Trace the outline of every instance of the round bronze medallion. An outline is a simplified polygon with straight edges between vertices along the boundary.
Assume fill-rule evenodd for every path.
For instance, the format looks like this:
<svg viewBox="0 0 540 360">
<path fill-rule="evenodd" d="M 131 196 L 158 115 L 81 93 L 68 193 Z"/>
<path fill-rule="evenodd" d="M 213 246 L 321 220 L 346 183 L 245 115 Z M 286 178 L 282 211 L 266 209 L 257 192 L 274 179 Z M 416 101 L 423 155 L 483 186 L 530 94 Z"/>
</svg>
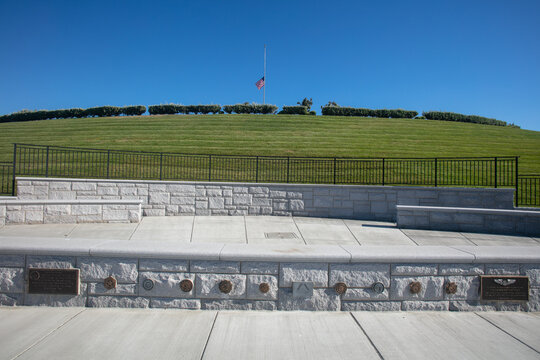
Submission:
<svg viewBox="0 0 540 360">
<path fill-rule="evenodd" d="M 347 286 L 346 284 L 342 282 L 339 282 L 334 285 L 334 290 L 335 290 L 337 294 L 341 295 L 345 293 L 347 290 Z"/>
<path fill-rule="evenodd" d="M 410 292 L 414 294 L 416 294 L 420 292 L 422 288 L 422 284 L 420 282 L 416 281 L 417 282 L 412 282 L 409 284 Z"/>
<path fill-rule="evenodd" d="M 383 293 L 385 289 L 385 285 L 380 282 L 376 282 L 372 284 L 371 288 L 374 293 L 379 294 Z"/>
<path fill-rule="evenodd" d="M 39 280 L 40 276 L 40 275 L 39 271 L 33 270 L 35 271 L 30 272 L 29 276 L 31 280 L 35 280 L 33 281 Z"/>
<path fill-rule="evenodd" d="M 110 290 L 116 288 L 117 284 L 117 282 L 115 278 L 111 276 L 110 276 L 104 279 L 104 285 L 105 289 Z"/>
<path fill-rule="evenodd" d="M 259 289 L 261 293 L 267 293 L 270 289 L 270 287 L 268 283 L 262 283 L 259 285 Z"/>
<path fill-rule="evenodd" d="M 445 288 L 447 294 L 455 294 L 457 291 L 457 284 L 454 282 L 447 282 Z"/>
<path fill-rule="evenodd" d="M 228 293 L 232 290 L 233 285 L 232 285 L 231 281 L 227 280 L 222 280 L 219 284 L 219 290 L 223 293 L 227 294 Z"/>
<path fill-rule="evenodd" d="M 184 292 L 190 292 L 193 288 L 193 283 L 191 280 L 187 279 L 180 281 L 180 289 Z"/>
<path fill-rule="evenodd" d="M 142 284 L 144 289 L 148 291 L 152 290 L 154 286 L 154 281 L 150 279 L 145 279 Z"/>
</svg>

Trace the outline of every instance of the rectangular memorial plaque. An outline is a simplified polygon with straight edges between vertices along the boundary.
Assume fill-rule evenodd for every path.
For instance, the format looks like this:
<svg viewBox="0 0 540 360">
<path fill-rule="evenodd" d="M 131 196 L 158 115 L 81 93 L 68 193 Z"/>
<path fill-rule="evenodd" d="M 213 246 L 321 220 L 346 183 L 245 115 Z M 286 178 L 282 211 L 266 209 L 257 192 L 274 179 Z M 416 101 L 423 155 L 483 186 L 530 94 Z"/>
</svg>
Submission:
<svg viewBox="0 0 540 360">
<path fill-rule="evenodd" d="M 31 294 L 56 294 L 79 295 L 80 282 L 79 269 L 48 269 L 28 268 L 29 288 L 28 292 Z"/>
<path fill-rule="evenodd" d="M 521 301 L 529 301 L 529 278 L 526 276 L 481 276 L 481 300 L 498 300 Z"/>
</svg>

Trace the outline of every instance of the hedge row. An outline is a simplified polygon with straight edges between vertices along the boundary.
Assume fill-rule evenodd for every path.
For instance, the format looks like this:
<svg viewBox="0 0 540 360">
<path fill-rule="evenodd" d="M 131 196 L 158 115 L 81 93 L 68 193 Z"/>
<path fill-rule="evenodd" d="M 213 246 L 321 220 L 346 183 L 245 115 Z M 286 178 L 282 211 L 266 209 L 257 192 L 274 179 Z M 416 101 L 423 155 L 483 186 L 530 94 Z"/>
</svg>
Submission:
<svg viewBox="0 0 540 360">
<path fill-rule="evenodd" d="M 153 105 L 149 106 L 148 110 L 151 115 L 166 114 L 207 114 L 211 113 L 216 114 L 221 111 L 221 105 L 189 105 L 167 104 L 161 105 Z"/>
<path fill-rule="evenodd" d="M 303 115 L 307 115 L 309 114 L 307 106 L 303 106 L 299 105 L 301 106 L 283 106 L 282 110 L 278 113 L 280 114 L 284 114 Z"/>
<path fill-rule="evenodd" d="M 406 118 L 411 119 L 418 115 L 418 112 L 414 111 L 398 109 L 376 109 L 356 108 L 348 107 L 330 106 L 322 107 L 322 115 L 343 116 L 373 117 L 384 118 Z"/>
<path fill-rule="evenodd" d="M 276 112 L 278 108 L 277 106 L 268 104 L 256 104 L 242 103 L 244 104 L 227 105 L 223 106 L 223 111 L 228 114 L 236 113 L 237 114 L 272 114 Z"/>
<path fill-rule="evenodd" d="M 53 119 L 96 117 L 102 117 L 126 115 L 126 116 L 141 115 L 147 110 L 145 106 L 140 105 L 138 106 L 128 106 L 124 107 L 106 106 L 96 107 L 85 109 L 79 108 L 52 110 L 22 111 L 6 115 L 0 116 L 0 122 L 10 122 L 29 121 Z"/>
<path fill-rule="evenodd" d="M 464 122 L 484 124 L 500 126 L 508 126 L 509 124 L 504 121 L 491 118 L 488 118 L 475 115 L 466 115 L 457 113 L 449 112 L 443 112 L 432 111 L 428 112 L 423 112 L 423 116 L 427 119 L 432 120 L 455 121 L 460 122 Z M 515 126 L 513 123 L 511 126 Z"/>
</svg>

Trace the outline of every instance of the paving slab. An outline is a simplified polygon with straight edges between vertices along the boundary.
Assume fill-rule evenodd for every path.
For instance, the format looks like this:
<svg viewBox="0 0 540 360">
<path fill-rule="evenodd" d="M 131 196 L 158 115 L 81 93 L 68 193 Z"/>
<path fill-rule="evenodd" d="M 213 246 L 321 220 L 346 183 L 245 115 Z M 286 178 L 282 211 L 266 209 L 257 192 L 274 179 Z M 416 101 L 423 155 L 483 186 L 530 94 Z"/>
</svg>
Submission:
<svg viewBox="0 0 540 360">
<path fill-rule="evenodd" d="M 360 244 L 370 246 L 382 246 L 386 245 L 403 246 L 416 246 L 416 244 L 392 223 L 370 222 L 351 220 L 344 220 L 344 222 Z"/>
<path fill-rule="evenodd" d="M 520 263 L 536 263 L 540 262 L 540 247 L 524 246 L 453 246 L 452 248 L 466 252 L 474 256 L 474 263 L 511 263 L 515 262 Z"/>
<path fill-rule="evenodd" d="M 540 354 L 481 318 L 474 314 L 454 313 L 439 313 L 435 312 L 417 313 L 408 312 L 398 313 L 384 313 L 354 312 L 353 315 L 358 321 L 384 359 L 531 359 L 538 359 Z"/>
<path fill-rule="evenodd" d="M 402 229 L 402 232 L 418 245 L 422 246 L 441 245 L 445 245 L 449 246 L 454 245 L 475 245 L 472 242 L 459 232 L 441 231 L 428 230 L 408 229 Z"/>
<path fill-rule="evenodd" d="M 352 233 L 341 219 L 310 218 L 302 217 L 294 217 L 293 219 L 307 244 L 321 243 L 321 241 L 331 241 L 342 244 L 359 245 Z"/>
<path fill-rule="evenodd" d="M 465 237 L 471 241 L 474 245 L 481 246 L 536 246 L 540 245 L 537 241 L 530 237 L 494 234 L 470 233 L 462 233 Z"/>
<path fill-rule="evenodd" d="M 39 308 L 27 307 L 16 307 L 12 308 L 0 307 L 0 359 L 12 359 L 48 335 L 78 314 L 85 310 L 82 308 L 53 308 L 43 307 Z"/>
<path fill-rule="evenodd" d="M 220 260 L 239 261 L 280 261 L 317 262 L 349 262 L 352 256 L 340 246 L 324 245 L 317 246 L 313 245 L 281 245 L 277 244 L 259 245 L 226 244 L 221 251 Z"/>
<path fill-rule="evenodd" d="M 266 244 L 270 243 L 289 244 L 305 244 L 301 234 L 298 229 L 292 217 L 262 216 L 245 216 L 245 222 L 248 244 Z M 286 235 L 294 234 L 291 236 L 286 236 Z"/>
<path fill-rule="evenodd" d="M 0 236 L 10 236 L 21 237 L 34 236 L 38 235 L 43 238 L 50 237 L 56 238 L 67 237 L 73 230 L 76 226 L 76 224 L 36 224 L 34 225 L 6 225 L 0 229 Z"/>
<path fill-rule="evenodd" d="M 87 224 L 77 224 L 75 228 L 69 236 L 69 238 L 76 239 L 80 238 L 85 239 L 104 239 L 127 240 L 129 239 L 139 224 L 137 223 L 89 223 Z"/>
<path fill-rule="evenodd" d="M 190 242 L 194 220 L 194 216 L 169 216 L 167 217 L 144 217 L 135 231 L 131 236 L 129 240 L 140 241 L 161 241 L 184 242 Z"/>
<path fill-rule="evenodd" d="M 145 311 L 126 309 L 88 309 L 33 347 L 21 355 L 18 359 L 156 359 L 200 359 L 213 324 L 216 313 L 212 311 L 202 311 L 182 312 L 166 310 L 156 311 Z"/>
<path fill-rule="evenodd" d="M 113 240 L 100 243 L 90 248 L 90 256 L 119 257 L 131 257 L 150 258 L 173 259 L 220 260 L 220 254 L 224 246 L 222 243 L 197 243 L 163 242 L 133 241 L 116 241 Z"/>
<path fill-rule="evenodd" d="M 523 313 L 519 312 L 511 313 L 493 313 L 478 313 L 477 315 L 493 324 L 534 349 L 540 353 L 540 313 Z"/>
<path fill-rule="evenodd" d="M 349 313 L 322 313 L 292 312 L 281 313 L 249 312 L 220 312 L 216 320 L 214 328 L 208 342 L 203 359 L 308 359 L 312 360 L 321 359 L 379 359 L 378 355 L 365 335 L 357 325 Z"/>
<path fill-rule="evenodd" d="M 475 256 L 469 252 L 456 248 L 444 246 L 358 246 L 343 245 L 341 247 L 351 255 L 351 262 L 371 262 L 394 263 L 471 263 L 475 260 Z"/>
<path fill-rule="evenodd" d="M 105 242 L 104 240 L 96 239 L 81 239 L 49 238 L 31 237 L 27 238 L 19 237 L 0 237 L 0 253 L 5 254 L 41 255 L 58 255 L 81 256 L 86 256 L 90 254 L 90 248 Z"/>
<path fill-rule="evenodd" d="M 193 225 L 193 231 L 191 241 L 194 243 L 208 242 L 227 243 L 246 243 L 246 230 L 244 218 L 243 216 L 196 216 Z"/>
</svg>

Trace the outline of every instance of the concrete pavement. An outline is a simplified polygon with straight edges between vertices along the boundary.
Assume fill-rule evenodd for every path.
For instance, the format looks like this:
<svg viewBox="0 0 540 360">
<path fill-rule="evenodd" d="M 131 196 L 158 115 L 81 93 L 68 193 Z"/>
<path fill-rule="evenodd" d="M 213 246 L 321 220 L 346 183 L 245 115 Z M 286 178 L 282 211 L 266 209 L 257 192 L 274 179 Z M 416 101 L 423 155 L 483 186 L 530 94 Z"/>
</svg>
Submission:
<svg viewBox="0 0 540 360">
<path fill-rule="evenodd" d="M 485 359 L 540 359 L 540 313 L 457 313 L 417 312 L 413 313 L 335 312 L 316 313 L 310 312 L 263 312 L 159 310 L 153 309 L 106 309 L 18 307 L 12 308 L 0 308 L 0 359 L 240 359 Z"/>
</svg>

